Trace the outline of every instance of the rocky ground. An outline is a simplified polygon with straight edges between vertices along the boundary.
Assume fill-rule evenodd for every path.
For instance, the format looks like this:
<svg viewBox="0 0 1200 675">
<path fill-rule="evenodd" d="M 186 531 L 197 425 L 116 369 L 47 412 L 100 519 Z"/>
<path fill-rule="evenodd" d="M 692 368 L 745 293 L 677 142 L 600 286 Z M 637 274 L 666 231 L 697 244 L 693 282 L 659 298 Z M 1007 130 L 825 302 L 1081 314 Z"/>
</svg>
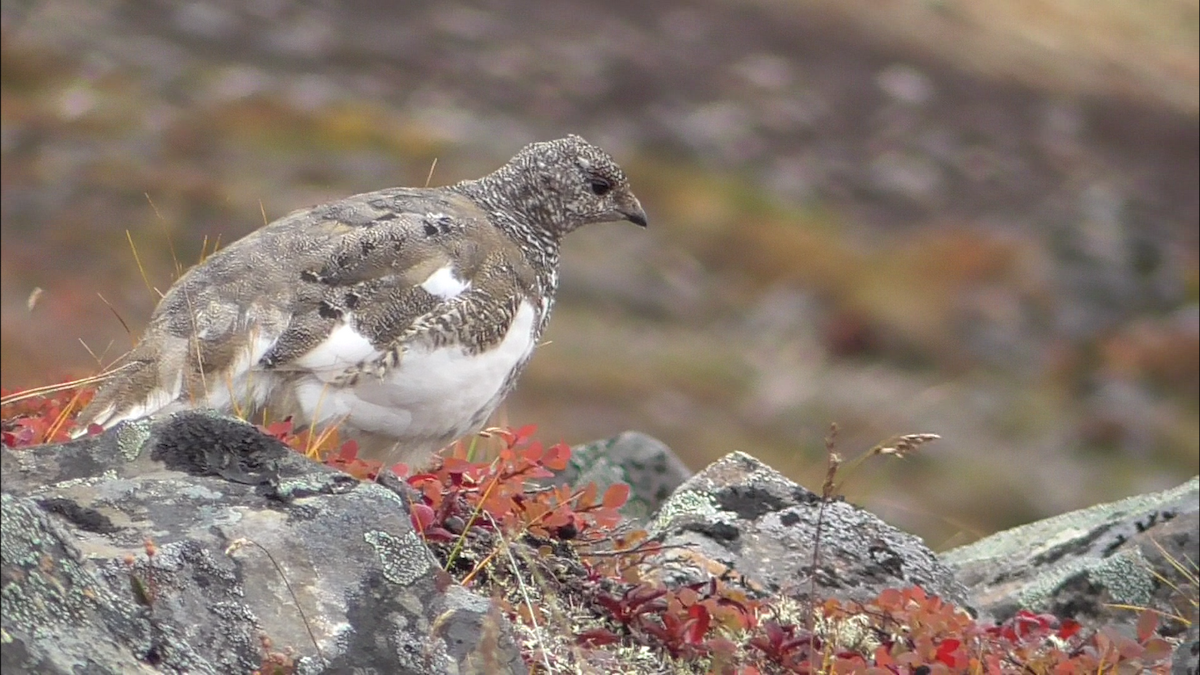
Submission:
<svg viewBox="0 0 1200 675">
<path fill-rule="evenodd" d="M 488 171 L 527 141 L 576 131 L 603 145 L 626 164 L 653 223 L 648 233 L 613 225 L 580 233 L 568 244 L 561 302 L 548 337 L 505 415 L 572 442 L 637 427 L 663 438 L 695 469 L 733 450 L 748 450 L 804 485 L 820 484 L 826 426 L 835 420 L 848 453 L 900 432 L 937 432 L 946 440 L 914 460 L 857 474 L 845 490 L 885 518 L 943 548 L 1011 525 L 1127 494 L 1177 485 L 1198 469 L 1198 169 L 1196 8 L 1172 1 L 1136 10 L 1056 1 L 1027 16 L 968 2 L 894 3 L 882 14 L 857 3 L 570 2 L 548 4 L 533 18 L 521 3 L 128 3 L 47 0 L 4 3 L 0 103 L 3 376 L 5 388 L 33 386 L 95 368 L 123 351 L 174 274 L 202 253 L 300 205 L 388 185 L 426 183 L 443 183 Z"/>
<path fill-rule="evenodd" d="M 454 674 L 639 672 L 658 675 L 908 672 L 1067 673 L 1101 672 L 1196 673 L 1197 655 L 1197 478 L 1157 494 L 1141 495 L 1015 528 L 942 554 L 835 493 L 807 491 L 749 454 L 733 452 L 691 476 L 663 443 L 633 432 L 570 450 L 508 434 L 495 461 L 472 462 L 458 455 L 415 475 L 363 481 L 305 457 L 239 420 L 191 411 L 133 423 L 64 444 L 0 449 L 4 480 L 1 561 L 4 607 L 0 665 L 17 673 L 355 673 Z M 526 480 L 532 471 L 548 481 L 537 487 Z"/>
</svg>

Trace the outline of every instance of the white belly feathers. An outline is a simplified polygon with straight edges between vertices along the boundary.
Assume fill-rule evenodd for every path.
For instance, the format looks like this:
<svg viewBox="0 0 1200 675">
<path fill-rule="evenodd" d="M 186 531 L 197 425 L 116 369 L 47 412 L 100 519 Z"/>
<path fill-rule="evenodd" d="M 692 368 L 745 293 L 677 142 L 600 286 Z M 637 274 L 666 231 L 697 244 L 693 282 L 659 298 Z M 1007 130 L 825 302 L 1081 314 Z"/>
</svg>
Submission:
<svg viewBox="0 0 1200 675">
<path fill-rule="evenodd" d="M 468 434 L 492 412 L 512 371 L 527 360 L 534 347 L 535 309 L 527 302 L 522 302 L 502 343 L 486 352 L 472 355 L 457 346 L 430 349 L 418 347 L 404 352 L 398 365 L 381 379 L 366 374 L 354 385 L 339 388 L 329 383 L 343 368 L 373 356 L 362 351 L 364 343 L 369 349 L 369 342 L 348 326 L 342 326 L 324 343 L 297 362 L 313 372 L 302 377 L 296 384 L 295 394 L 306 418 L 297 422 L 321 424 L 344 423 L 361 430 L 401 438 L 439 439 Z M 347 358 L 354 362 L 342 365 Z"/>
</svg>

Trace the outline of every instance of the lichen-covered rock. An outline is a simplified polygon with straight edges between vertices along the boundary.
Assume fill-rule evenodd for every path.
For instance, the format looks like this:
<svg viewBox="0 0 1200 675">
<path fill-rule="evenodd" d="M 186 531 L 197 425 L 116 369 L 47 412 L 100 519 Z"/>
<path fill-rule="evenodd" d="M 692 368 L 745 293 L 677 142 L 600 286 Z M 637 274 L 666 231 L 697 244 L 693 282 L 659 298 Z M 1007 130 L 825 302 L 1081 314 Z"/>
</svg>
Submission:
<svg viewBox="0 0 1200 675">
<path fill-rule="evenodd" d="M 736 451 L 717 461 L 684 483 L 658 513 L 649 531 L 663 541 L 665 551 L 652 562 L 668 580 L 691 583 L 711 575 L 737 577 L 750 589 L 807 601 L 813 588 L 814 547 L 818 548 L 815 581 L 817 600 L 832 598 L 860 601 L 873 599 L 884 589 L 914 586 L 964 607 L 967 591 L 954 579 L 953 574 L 919 538 L 894 528 L 868 512 L 838 499 L 822 504 L 821 498 L 750 456 Z M 816 535 L 821 521 L 819 543 Z"/>
<path fill-rule="evenodd" d="M 571 449 L 571 459 L 567 468 L 548 481 L 553 484 L 579 486 L 594 482 L 601 491 L 616 483 L 626 483 L 631 489 L 629 499 L 621 509 L 622 514 L 641 527 L 648 519 L 692 473 L 667 445 L 652 437 L 635 431 L 627 431 L 614 437 L 576 446 Z"/>
<path fill-rule="evenodd" d="M 1185 566 L 1194 561 L 1200 541 L 1200 479 L 1195 478 L 1173 489 L 1095 506 L 1004 531 L 946 553 L 941 558 L 956 570 L 957 578 L 970 589 L 975 607 L 998 619 L 1006 619 L 1022 608 L 1068 617 L 1089 625 L 1132 625 L 1137 619 L 1136 612 L 1113 605 L 1153 608 L 1171 614 L 1195 612 L 1187 607 L 1187 593 L 1194 595 L 1172 560 Z M 1165 634 L 1182 632 L 1184 626 L 1163 622 Z"/>
<path fill-rule="evenodd" d="M 60 445 L 0 451 L 3 471 L 3 637 L 0 658 L 4 671 L 50 673 L 129 673 L 134 672 L 251 673 L 264 662 L 264 635 L 278 652 L 294 654 L 296 673 L 526 673 L 506 619 L 486 600 L 458 586 L 441 569 L 412 528 L 404 501 L 395 489 L 358 480 L 305 459 L 243 422 L 202 413 L 182 413 L 165 418 L 122 425 L 104 434 Z"/>
</svg>

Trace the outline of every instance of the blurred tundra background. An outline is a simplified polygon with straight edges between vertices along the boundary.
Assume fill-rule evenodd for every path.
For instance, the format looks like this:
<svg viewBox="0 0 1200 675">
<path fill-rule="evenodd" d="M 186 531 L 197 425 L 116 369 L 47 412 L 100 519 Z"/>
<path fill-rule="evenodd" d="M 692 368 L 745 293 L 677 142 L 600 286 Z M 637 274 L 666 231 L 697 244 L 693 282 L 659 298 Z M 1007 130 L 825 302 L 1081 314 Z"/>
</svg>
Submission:
<svg viewBox="0 0 1200 675">
<path fill-rule="evenodd" d="M 3 387 L 24 388 L 93 372 L 128 349 L 180 266 L 296 208 L 361 191 L 427 182 L 442 184 L 488 172 L 527 142 L 576 132 L 604 146 L 626 166 L 652 221 L 648 232 L 616 224 L 579 231 L 566 246 L 561 296 L 547 339 L 503 414 L 509 423 L 538 425 L 541 439 L 576 443 L 634 428 L 662 438 L 695 469 L 732 450 L 746 450 L 819 491 L 828 424 L 839 424 L 838 450 L 849 458 L 895 433 L 934 432 L 945 438 L 906 460 L 877 460 L 847 477 L 846 495 L 942 549 L 1030 519 L 1184 481 L 1200 464 L 1198 200 L 1200 12 L 1195 1 L 765 0 L 489 2 L 4 0 L 0 100 Z"/>
</svg>

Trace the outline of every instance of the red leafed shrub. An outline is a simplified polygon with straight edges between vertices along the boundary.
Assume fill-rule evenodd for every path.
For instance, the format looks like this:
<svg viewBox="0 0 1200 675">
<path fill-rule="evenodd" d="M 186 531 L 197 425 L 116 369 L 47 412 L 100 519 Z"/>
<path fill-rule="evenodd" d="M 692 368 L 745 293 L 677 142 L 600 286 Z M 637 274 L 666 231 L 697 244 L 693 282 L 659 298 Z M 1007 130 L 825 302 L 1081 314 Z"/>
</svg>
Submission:
<svg viewBox="0 0 1200 675">
<path fill-rule="evenodd" d="M 0 390 L 0 395 L 6 402 L 0 411 L 3 445 L 12 448 L 66 441 L 76 429 L 74 418 L 78 411 L 90 401 L 95 391 L 90 389 L 69 389 L 31 397 L 21 397 L 21 392 Z M 10 398 L 18 399 L 8 404 Z"/>
<path fill-rule="evenodd" d="M 491 462 L 471 462 L 464 457 L 465 451 L 461 446 L 426 472 L 407 476 L 407 467 L 397 466 L 397 473 L 423 497 L 413 508 L 413 525 L 429 539 L 445 539 L 457 537 L 450 529 L 462 533 L 464 527 L 514 534 L 528 534 L 546 540 L 554 539 L 587 541 L 606 536 L 606 532 L 620 522 L 619 509 L 629 497 L 627 485 L 612 485 L 601 495 L 593 483 L 579 490 L 566 486 L 532 489 L 529 481 L 550 477 L 567 466 L 570 450 L 562 443 L 547 447 L 531 438 L 534 428 L 530 426 L 515 430 L 499 430 L 503 446 Z M 449 520 L 453 528 L 445 527 Z"/>
</svg>

